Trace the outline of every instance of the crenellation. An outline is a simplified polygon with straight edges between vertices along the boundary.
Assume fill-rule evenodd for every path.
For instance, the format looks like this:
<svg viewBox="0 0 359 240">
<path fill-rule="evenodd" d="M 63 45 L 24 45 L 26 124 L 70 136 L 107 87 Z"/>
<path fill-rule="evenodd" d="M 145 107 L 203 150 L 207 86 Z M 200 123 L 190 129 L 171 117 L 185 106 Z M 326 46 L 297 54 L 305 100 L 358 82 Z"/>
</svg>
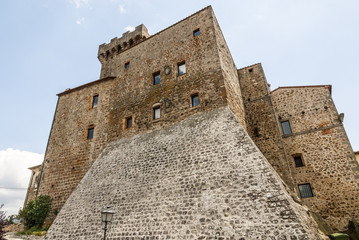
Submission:
<svg viewBox="0 0 359 240">
<path fill-rule="evenodd" d="M 103 63 L 111 58 L 113 58 L 115 54 L 120 54 L 121 52 L 126 50 L 141 42 L 150 37 L 150 36 L 146 27 L 142 24 L 138 26 L 137 26 L 134 31 L 128 31 L 122 34 L 121 38 L 116 37 L 112 39 L 111 40 L 108 44 L 104 43 L 99 46 L 98 54 L 98 58 L 101 63 L 103 64 Z"/>
</svg>

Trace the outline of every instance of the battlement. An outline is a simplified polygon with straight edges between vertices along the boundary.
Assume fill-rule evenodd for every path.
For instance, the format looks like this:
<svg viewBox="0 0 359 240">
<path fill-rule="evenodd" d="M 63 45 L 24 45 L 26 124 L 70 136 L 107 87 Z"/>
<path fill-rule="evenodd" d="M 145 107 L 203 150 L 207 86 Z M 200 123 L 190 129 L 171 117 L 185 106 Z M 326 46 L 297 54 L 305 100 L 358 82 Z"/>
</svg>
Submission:
<svg viewBox="0 0 359 240">
<path fill-rule="evenodd" d="M 121 38 L 116 37 L 112 39 L 111 40 L 108 44 L 104 43 L 99 46 L 98 54 L 98 58 L 101 63 L 102 63 L 111 57 L 115 54 L 119 54 L 124 51 L 141 42 L 151 36 L 150 35 L 146 27 L 142 24 L 138 26 L 137 26 L 134 31 L 128 31 L 122 34 Z"/>
</svg>

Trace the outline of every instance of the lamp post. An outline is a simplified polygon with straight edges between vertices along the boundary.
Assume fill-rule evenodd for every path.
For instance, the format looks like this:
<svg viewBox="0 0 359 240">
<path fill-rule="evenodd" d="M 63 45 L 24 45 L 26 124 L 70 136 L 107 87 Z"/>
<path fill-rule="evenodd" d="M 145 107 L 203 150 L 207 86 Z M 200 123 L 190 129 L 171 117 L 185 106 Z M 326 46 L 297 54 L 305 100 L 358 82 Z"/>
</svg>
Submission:
<svg viewBox="0 0 359 240">
<path fill-rule="evenodd" d="M 101 221 L 105 223 L 104 232 L 104 240 L 106 240 L 107 224 L 107 223 L 112 221 L 112 216 L 113 218 L 114 211 L 110 210 L 110 207 L 107 207 L 106 209 L 101 212 L 102 219 L 103 220 Z"/>
</svg>

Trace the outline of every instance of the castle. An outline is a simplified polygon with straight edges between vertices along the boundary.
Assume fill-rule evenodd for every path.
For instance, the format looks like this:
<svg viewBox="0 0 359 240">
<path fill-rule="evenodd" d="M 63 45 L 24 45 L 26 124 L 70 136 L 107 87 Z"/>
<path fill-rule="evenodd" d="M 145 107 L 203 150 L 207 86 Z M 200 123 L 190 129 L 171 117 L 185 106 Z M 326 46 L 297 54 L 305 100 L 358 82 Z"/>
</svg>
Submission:
<svg viewBox="0 0 359 240">
<path fill-rule="evenodd" d="M 316 216 L 336 230 L 346 229 L 351 219 L 359 217 L 359 167 L 332 98 L 330 85 L 283 87 L 270 91 L 261 64 L 256 64 L 237 70 L 213 12 L 210 6 L 151 36 L 143 24 L 99 47 L 98 58 L 102 65 L 100 79 L 60 93 L 37 188 L 36 195 L 49 194 L 52 198 L 53 216 L 59 211 L 46 239 L 98 239 L 102 232 L 99 214 L 108 204 L 116 211 L 108 239 L 318 239 L 322 237 L 310 215 Z"/>
</svg>

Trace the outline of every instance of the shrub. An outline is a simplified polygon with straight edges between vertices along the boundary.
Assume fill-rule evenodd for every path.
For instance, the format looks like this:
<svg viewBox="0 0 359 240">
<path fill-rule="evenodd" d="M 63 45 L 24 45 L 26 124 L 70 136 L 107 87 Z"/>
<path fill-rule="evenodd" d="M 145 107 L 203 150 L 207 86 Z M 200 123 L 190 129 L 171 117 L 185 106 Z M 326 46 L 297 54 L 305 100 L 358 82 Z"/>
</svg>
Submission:
<svg viewBox="0 0 359 240">
<path fill-rule="evenodd" d="M 50 196 L 46 195 L 40 195 L 40 196 L 28 202 L 28 203 L 25 208 L 19 211 L 19 215 L 23 222 L 26 228 L 26 229 L 30 229 L 34 227 L 34 228 L 41 229 L 43 225 L 46 218 L 51 210 L 51 200 Z"/>
<path fill-rule="evenodd" d="M 7 224 L 10 224 L 8 225 L 12 224 L 17 223 L 15 222 L 19 219 L 18 215 L 10 215 L 6 220 Z"/>
</svg>

